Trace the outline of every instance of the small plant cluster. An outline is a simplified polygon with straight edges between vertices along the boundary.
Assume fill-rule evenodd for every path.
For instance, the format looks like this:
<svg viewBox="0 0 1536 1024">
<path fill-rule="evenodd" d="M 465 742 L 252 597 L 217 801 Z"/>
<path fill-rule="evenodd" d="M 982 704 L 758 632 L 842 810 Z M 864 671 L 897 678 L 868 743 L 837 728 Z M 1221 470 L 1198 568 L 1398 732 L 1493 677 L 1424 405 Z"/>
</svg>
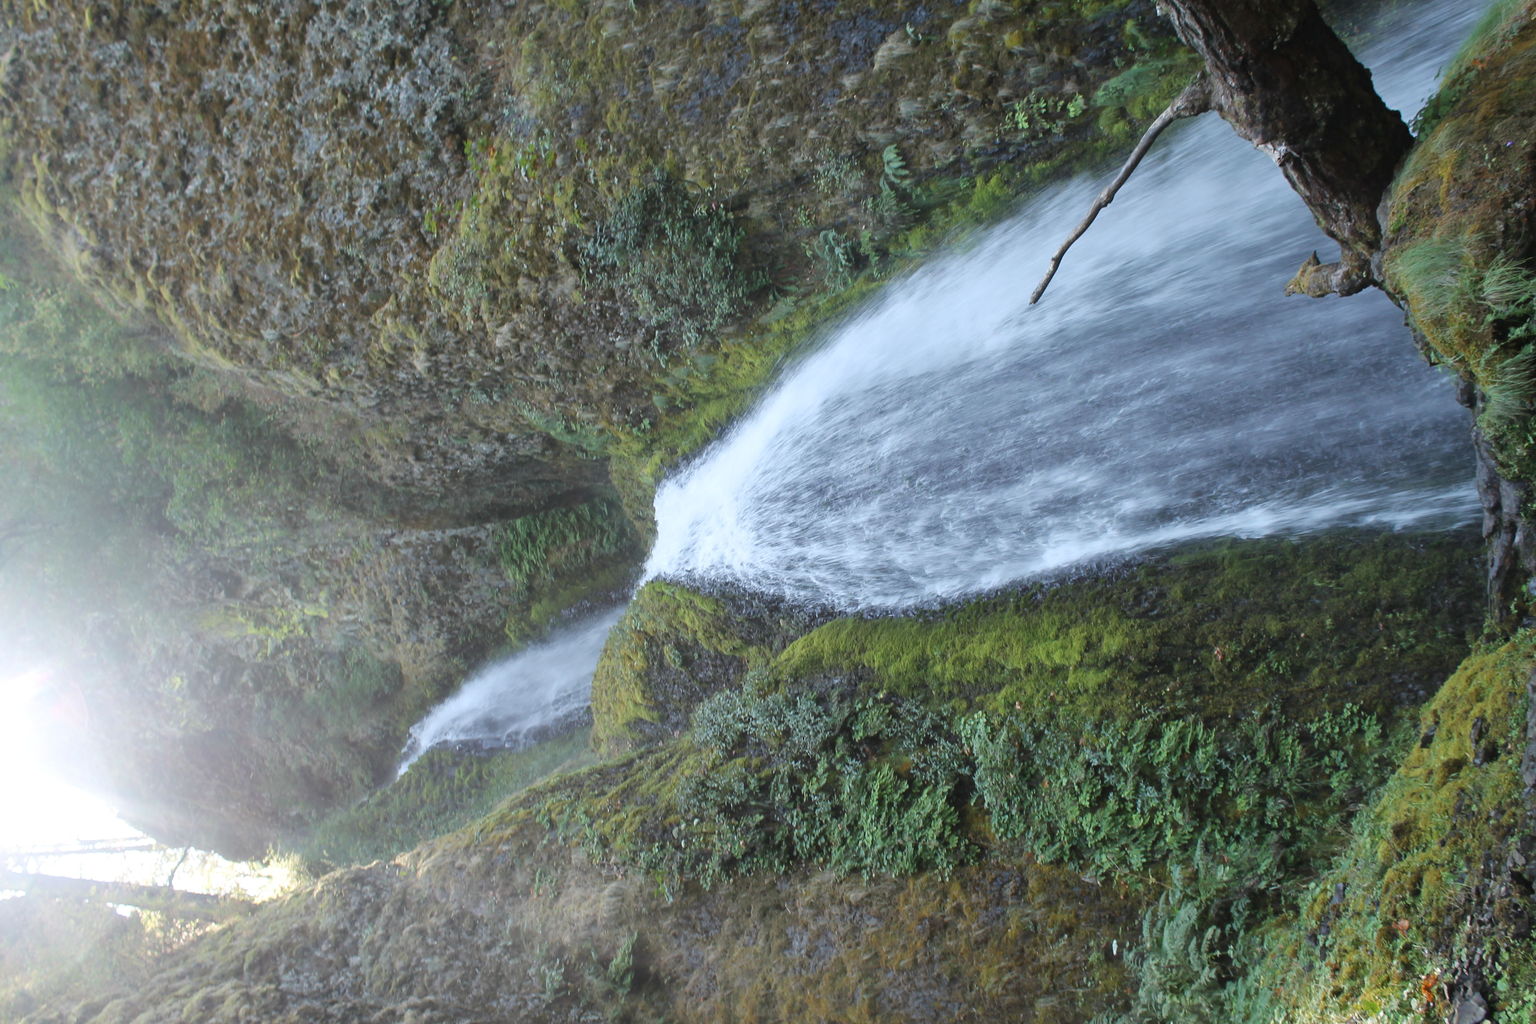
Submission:
<svg viewBox="0 0 1536 1024">
<path fill-rule="evenodd" d="M 715 340 L 722 329 L 745 309 L 753 296 L 767 284 L 765 275 L 752 267 L 743 248 L 745 233 L 734 214 L 708 192 L 695 190 L 665 170 L 656 170 L 647 181 L 620 200 L 610 217 L 578 247 L 584 269 L 589 278 L 609 283 L 630 299 L 642 320 L 673 335 L 688 350 Z"/>
<path fill-rule="evenodd" d="M 916 182 L 898 145 L 892 143 L 881 151 L 878 190 L 863 200 L 863 212 L 869 227 L 857 232 L 826 228 L 803 245 L 805 253 L 820 269 L 824 285 L 833 292 L 849 289 L 861 272 L 870 269 L 882 270 L 894 254 L 892 248 L 897 236 L 953 196 L 953 189 L 924 187 Z M 861 180 L 850 161 L 834 159 L 823 172 L 818 172 L 817 183 L 822 190 L 855 188 Z"/>
<path fill-rule="evenodd" d="M 1224 889 L 1203 904 L 1206 921 L 1219 905 L 1228 914 L 1238 892 L 1259 897 L 1301 866 L 1385 769 L 1391 749 L 1376 718 L 1351 705 L 1296 725 L 1270 707 L 1223 728 L 1189 716 L 1102 722 L 1088 728 L 1032 724 L 1021 715 L 981 712 L 955 717 L 890 692 L 861 692 L 836 679 L 791 691 L 760 692 L 751 678 L 741 688 L 718 693 L 697 706 L 683 754 L 641 760 L 624 775 L 628 790 L 647 772 L 664 774 L 645 822 L 604 822 L 613 794 L 582 802 L 588 810 L 545 817 L 582 824 L 582 838 L 601 859 L 637 862 L 671 886 L 689 878 L 707 886 L 744 872 L 785 872 L 806 863 L 867 875 L 947 874 L 995 842 L 1133 887 L 1160 884 L 1160 871 L 1174 862 L 1220 863 Z"/>
<path fill-rule="evenodd" d="M 1082 115 L 1087 108 L 1087 102 L 1081 93 L 1074 94 L 1068 99 L 1053 92 L 1036 89 L 1023 99 L 1011 104 L 1004 128 L 1019 138 L 1030 140 L 1061 134 L 1068 125 Z"/>
<path fill-rule="evenodd" d="M 633 542 L 632 534 L 617 502 L 601 499 L 570 508 L 557 508 L 511 520 L 499 528 L 497 543 L 498 558 L 509 582 L 521 592 L 553 582 L 563 574 L 626 551 Z"/>
<path fill-rule="evenodd" d="M 697 851 L 696 870 L 705 881 L 742 871 L 779 870 L 801 862 L 824 863 L 843 872 L 898 875 L 932 869 L 944 875 L 971 855 L 972 845 L 961 833 L 959 810 L 965 795 L 965 758 L 946 720 L 911 701 L 883 694 L 856 696 L 840 691 L 757 694 L 746 689 L 721 693 L 701 704 L 693 718 L 693 740 L 708 752 L 703 769 L 685 780 L 677 792 L 678 825 L 673 834 L 683 849 Z"/>
</svg>

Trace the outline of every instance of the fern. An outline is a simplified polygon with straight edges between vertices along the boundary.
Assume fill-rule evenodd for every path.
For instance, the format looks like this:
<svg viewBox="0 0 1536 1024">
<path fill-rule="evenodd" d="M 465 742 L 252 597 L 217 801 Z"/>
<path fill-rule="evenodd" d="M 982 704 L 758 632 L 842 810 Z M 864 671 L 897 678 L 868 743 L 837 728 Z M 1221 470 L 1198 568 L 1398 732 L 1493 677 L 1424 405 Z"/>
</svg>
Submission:
<svg viewBox="0 0 1536 1024">
<path fill-rule="evenodd" d="M 887 184 L 892 187 L 905 187 L 911 177 L 905 161 L 894 143 L 885 148 L 882 152 L 882 160 L 883 170 L 882 183 Z"/>
</svg>

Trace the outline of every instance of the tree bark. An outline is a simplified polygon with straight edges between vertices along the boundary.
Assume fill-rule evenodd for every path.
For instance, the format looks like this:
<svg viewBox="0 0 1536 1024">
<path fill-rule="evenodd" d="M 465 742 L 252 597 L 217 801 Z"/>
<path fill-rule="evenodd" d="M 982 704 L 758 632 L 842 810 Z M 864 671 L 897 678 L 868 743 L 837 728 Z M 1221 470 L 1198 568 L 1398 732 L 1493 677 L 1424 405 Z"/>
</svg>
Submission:
<svg viewBox="0 0 1536 1024">
<path fill-rule="evenodd" d="M 1369 265 L 1382 240 L 1376 210 L 1413 138 L 1398 113 L 1387 107 L 1373 88 L 1371 76 L 1324 21 L 1313 0 L 1162 0 L 1161 6 L 1179 37 L 1206 61 L 1214 108 L 1248 141 L 1271 156 L 1327 234 L 1341 244 L 1342 264 L 1332 276 L 1333 290 L 1349 295 L 1375 282 Z"/>
</svg>

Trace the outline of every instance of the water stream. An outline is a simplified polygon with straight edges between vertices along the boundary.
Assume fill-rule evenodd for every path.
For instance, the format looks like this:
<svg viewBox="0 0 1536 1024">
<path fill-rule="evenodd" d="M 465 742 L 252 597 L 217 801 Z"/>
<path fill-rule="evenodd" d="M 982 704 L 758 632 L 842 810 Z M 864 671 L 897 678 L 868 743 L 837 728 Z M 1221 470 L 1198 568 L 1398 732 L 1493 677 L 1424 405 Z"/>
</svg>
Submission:
<svg viewBox="0 0 1536 1024">
<path fill-rule="evenodd" d="M 1040 306 L 1026 304 L 1052 250 L 1081 217 L 1103 182 L 1098 176 L 1050 188 L 1009 221 L 897 283 L 785 374 L 754 411 L 660 489 L 656 501 L 658 536 L 644 575 L 738 585 L 851 610 L 893 610 L 947 601 L 1072 566 L 1202 537 L 1297 533 L 1341 526 L 1440 528 L 1465 522 L 1477 512 L 1466 412 L 1455 403 L 1452 381 L 1419 359 L 1398 310 L 1379 293 L 1321 300 L 1283 296 L 1282 285 L 1314 248 L 1328 260 L 1330 245 L 1270 161 L 1209 114 L 1168 134 L 1067 260 Z M 411 733 L 416 751 L 443 740 L 519 735 L 585 702 L 591 672 L 616 613 L 607 613 L 479 675 Z M 1415 7 L 1362 52 L 1390 106 L 1415 111 L 1432 90 L 1440 65 L 1480 12 L 1480 5 L 1444 0 Z"/>
<path fill-rule="evenodd" d="M 1050 253 L 1087 209 L 1102 181 L 1080 180 L 1049 190 L 1005 224 L 893 286 L 784 378 L 749 416 L 657 494 L 658 537 L 645 574 L 695 581 L 723 581 L 851 609 L 895 609 L 947 600 L 1080 563 L 1200 537 L 1298 532 L 1345 525 L 1438 527 L 1465 520 L 1474 510 L 1466 414 L 1455 402 L 1451 382 L 1418 359 L 1398 310 L 1378 292 L 1321 301 L 1283 295 L 1282 287 L 1307 253 L 1328 243 L 1271 162 L 1212 115 L 1166 138 L 1068 258 L 1040 306 L 1026 304 Z M 1441 49 L 1466 31 L 1467 4 L 1426 5 L 1375 54 L 1378 87 L 1391 102 L 1414 110 L 1430 88 L 1437 68 L 1425 48 Z"/>
<path fill-rule="evenodd" d="M 568 722 L 586 707 L 592 676 L 607 636 L 623 610 L 616 608 L 598 613 L 557 632 L 547 640 L 481 669 L 412 728 L 397 772 L 402 775 L 416 759 L 436 745 L 458 743 L 519 747 L 545 730 Z"/>
</svg>

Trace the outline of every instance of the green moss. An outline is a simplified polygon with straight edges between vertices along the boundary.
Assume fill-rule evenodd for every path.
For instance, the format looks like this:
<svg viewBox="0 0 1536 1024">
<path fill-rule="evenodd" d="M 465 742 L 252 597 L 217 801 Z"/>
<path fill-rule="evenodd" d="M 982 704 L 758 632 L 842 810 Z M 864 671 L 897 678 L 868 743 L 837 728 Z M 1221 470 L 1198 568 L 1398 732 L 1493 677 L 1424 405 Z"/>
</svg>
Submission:
<svg viewBox="0 0 1536 1024">
<path fill-rule="evenodd" d="M 1536 254 L 1525 220 L 1508 213 L 1523 204 L 1531 186 L 1531 109 L 1536 106 L 1536 27 L 1530 2 L 1494 4 L 1455 60 L 1420 121 L 1421 136 L 1398 175 L 1391 190 L 1384 267 L 1386 285 L 1407 304 L 1413 323 L 1427 342 L 1430 358 L 1444 363 L 1475 384 L 1484 398 L 1478 422 L 1503 473 L 1511 479 L 1529 480 L 1536 476 L 1536 389 L 1532 372 L 1536 357 L 1536 281 L 1529 263 Z"/>
<path fill-rule="evenodd" d="M 635 743 L 676 734 L 682 728 L 692 707 L 707 694 L 736 682 L 746 670 L 765 666 L 775 646 L 773 632 L 731 610 L 724 600 L 661 581 L 651 581 L 637 592 L 611 635 L 594 675 L 591 700 L 594 719 L 594 743 L 602 750 L 619 750 Z"/>
<path fill-rule="evenodd" d="M 1536 663 L 1536 641 L 1526 632 L 1504 646 L 1469 657 L 1421 713 L 1417 737 L 1394 775 L 1355 825 L 1348 850 L 1299 900 L 1299 911 L 1266 927 L 1261 934 L 1264 952 L 1248 988 L 1250 999 L 1304 1019 L 1399 1019 L 1424 1013 L 1426 989 L 1442 1008 L 1445 995 L 1436 978 L 1449 979 L 1467 954 L 1480 948 L 1484 975 L 1494 982 L 1492 1013 L 1499 1019 L 1523 1019 L 1531 1008 L 1532 950 L 1528 941 L 1498 924 L 1512 908 L 1509 893 L 1498 893 L 1502 846 L 1521 825 L 1520 754 L 1525 745 L 1526 683 Z"/>
<path fill-rule="evenodd" d="M 1414 686 L 1428 688 L 1454 663 L 1476 618 L 1477 585 L 1474 538 L 1452 537 L 1344 536 L 1228 543 L 1150 561 L 1107 578 L 1044 586 L 927 615 L 904 618 L 844 618 L 823 626 L 790 645 L 771 667 L 775 677 L 790 680 L 827 672 L 867 671 L 882 688 L 953 707 L 1051 709 L 1067 719 L 1132 718 L 1151 713 L 1196 713 L 1210 719 L 1240 714 L 1276 694 L 1291 707 L 1320 709 L 1342 699 L 1382 707 L 1405 698 Z"/>
</svg>

